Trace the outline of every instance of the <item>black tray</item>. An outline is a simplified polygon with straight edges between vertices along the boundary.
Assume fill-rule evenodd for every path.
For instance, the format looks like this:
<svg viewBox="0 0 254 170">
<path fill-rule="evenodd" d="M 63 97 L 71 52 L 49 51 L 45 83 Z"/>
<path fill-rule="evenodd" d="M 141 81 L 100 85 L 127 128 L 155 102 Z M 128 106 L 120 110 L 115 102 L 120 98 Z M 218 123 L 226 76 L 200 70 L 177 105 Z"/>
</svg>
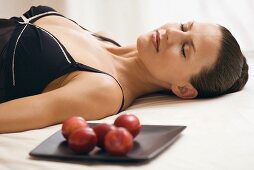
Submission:
<svg viewBox="0 0 254 170">
<path fill-rule="evenodd" d="M 29 153 L 32 156 L 40 158 L 50 158 L 70 160 L 80 160 L 111 161 L 143 161 L 148 160 L 153 158 L 168 147 L 176 138 L 180 133 L 182 131 L 187 127 L 185 126 L 174 126 L 152 125 L 142 125 L 141 131 L 135 139 L 134 142 L 134 146 L 132 150 L 125 156 L 111 156 L 105 151 L 97 147 L 87 155 L 85 154 L 82 155 L 76 154 L 69 148 L 67 143 L 62 135 L 60 130 L 55 133 L 44 141 Z M 90 128 L 97 124 L 95 123 L 89 123 Z"/>
</svg>

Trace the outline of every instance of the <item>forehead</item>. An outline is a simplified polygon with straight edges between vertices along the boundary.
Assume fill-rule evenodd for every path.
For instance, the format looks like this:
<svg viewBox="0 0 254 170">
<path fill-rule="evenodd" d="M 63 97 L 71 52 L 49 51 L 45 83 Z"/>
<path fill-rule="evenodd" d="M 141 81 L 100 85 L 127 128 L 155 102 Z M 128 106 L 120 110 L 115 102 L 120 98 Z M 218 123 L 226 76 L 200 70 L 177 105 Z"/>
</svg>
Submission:
<svg viewBox="0 0 254 170">
<path fill-rule="evenodd" d="M 194 66 L 196 66 L 196 72 L 200 71 L 203 67 L 210 67 L 216 62 L 218 54 L 219 53 L 222 35 L 219 26 L 214 24 L 206 23 L 194 23 L 191 32 L 192 38 L 196 48 L 196 53 L 193 53 L 193 54 L 190 60 L 193 62 Z M 199 68 L 197 65 L 200 65 Z"/>
</svg>

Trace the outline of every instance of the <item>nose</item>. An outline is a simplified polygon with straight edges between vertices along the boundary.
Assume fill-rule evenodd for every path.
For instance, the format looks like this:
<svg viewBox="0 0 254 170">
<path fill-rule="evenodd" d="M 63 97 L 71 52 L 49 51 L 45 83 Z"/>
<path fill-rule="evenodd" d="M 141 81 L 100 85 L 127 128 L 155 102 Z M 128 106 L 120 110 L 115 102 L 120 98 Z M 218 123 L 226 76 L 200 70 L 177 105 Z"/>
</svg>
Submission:
<svg viewBox="0 0 254 170">
<path fill-rule="evenodd" d="M 167 28 L 166 31 L 166 35 L 168 44 L 172 44 L 182 42 L 185 37 L 187 36 L 185 31 L 184 33 L 182 30 L 175 28 Z"/>
</svg>

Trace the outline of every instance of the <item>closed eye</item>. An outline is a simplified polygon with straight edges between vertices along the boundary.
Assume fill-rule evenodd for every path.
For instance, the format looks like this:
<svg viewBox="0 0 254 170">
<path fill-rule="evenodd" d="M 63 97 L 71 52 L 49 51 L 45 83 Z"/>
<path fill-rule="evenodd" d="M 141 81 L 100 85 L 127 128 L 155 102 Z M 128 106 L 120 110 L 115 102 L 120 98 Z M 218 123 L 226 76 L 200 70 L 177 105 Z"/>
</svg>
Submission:
<svg viewBox="0 0 254 170">
<path fill-rule="evenodd" d="M 185 43 L 182 43 L 181 48 L 181 55 L 185 56 L 183 57 L 186 58 L 186 55 L 184 47 L 185 47 Z M 185 32 L 184 26 L 185 25 L 181 23 L 180 26 L 181 31 Z"/>
<path fill-rule="evenodd" d="M 185 32 L 184 26 L 185 25 L 181 23 L 180 26 L 181 31 Z"/>
<path fill-rule="evenodd" d="M 182 55 L 186 58 L 185 49 L 184 51 L 185 44 L 185 42 L 181 47 L 181 51 Z"/>
</svg>

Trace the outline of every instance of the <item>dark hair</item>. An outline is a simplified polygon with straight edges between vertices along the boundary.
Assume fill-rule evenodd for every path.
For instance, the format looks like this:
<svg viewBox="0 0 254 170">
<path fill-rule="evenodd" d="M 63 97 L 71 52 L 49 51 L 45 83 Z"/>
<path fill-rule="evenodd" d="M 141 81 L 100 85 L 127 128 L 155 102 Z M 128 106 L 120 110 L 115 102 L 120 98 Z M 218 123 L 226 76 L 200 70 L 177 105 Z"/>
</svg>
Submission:
<svg viewBox="0 0 254 170">
<path fill-rule="evenodd" d="M 193 86 L 198 92 L 198 97 L 202 98 L 219 96 L 224 94 L 231 93 L 238 91 L 242 89 L 246 83 L 248 79 L 248 65 L 244 56 L 241 51 L 240 47 L 235 39 L 228 29 L 222 26 L 219 26 L 222 34 L 221 44 L 217 60 L 214 65 L 210 68 L 203 68 L 198 74 L 193 76 L 190 81 Z"/>
</svg>

